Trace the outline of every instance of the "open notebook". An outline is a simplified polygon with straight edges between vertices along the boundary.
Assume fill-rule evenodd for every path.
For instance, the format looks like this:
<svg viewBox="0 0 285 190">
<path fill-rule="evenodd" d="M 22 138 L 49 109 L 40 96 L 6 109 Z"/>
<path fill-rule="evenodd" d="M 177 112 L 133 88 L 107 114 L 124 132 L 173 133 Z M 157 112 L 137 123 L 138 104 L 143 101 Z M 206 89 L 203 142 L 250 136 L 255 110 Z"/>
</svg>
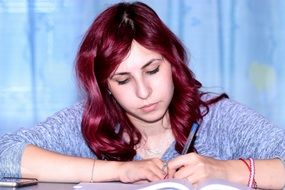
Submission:
<svg viewBox="0 0 285 190">
<path fill-rule="evenodd" d="M 80 183 L 74 186 L 73 189 L 80 190 L 246 190 L 250 189 L 248 187 L 237 184 L 232 183 L 224 180 L 208 180 L 194 188 L 190 183 L 185 180 L 174 179 L 171 179 L 167 180 L 163 180 L 155 182 L 140 184 L 129 184 L 116 182 L 102 183 Z"/>
</svg>

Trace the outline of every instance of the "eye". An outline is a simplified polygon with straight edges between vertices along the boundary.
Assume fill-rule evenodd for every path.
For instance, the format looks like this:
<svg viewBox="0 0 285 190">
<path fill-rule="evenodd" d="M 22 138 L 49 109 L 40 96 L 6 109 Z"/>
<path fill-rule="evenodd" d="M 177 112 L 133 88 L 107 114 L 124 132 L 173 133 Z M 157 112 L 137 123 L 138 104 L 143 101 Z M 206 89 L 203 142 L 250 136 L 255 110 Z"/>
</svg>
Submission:
<svg viewBox="0 0 285 190">
<path fill-rule="evenodd" d="M 146 72 L 146 73 L 151 75 L 157 73 L 159 70 L 159 66 L 158 66 L 154 69 Z"/>
<path fill-rule="evenodd" d="M 123 85 L 127 83 L 128 83 L 129 79 L 128 77 L 127 79 L 123 80 L 117 80 L 117 82 L 119 85 Z"/>
</svg>

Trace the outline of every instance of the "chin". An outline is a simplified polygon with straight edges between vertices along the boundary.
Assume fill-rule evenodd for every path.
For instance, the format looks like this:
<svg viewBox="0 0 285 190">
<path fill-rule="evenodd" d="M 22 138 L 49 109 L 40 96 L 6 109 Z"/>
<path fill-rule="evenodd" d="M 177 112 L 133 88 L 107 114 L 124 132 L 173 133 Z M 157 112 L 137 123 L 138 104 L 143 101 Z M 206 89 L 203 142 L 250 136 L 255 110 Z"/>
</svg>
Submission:
<svg viewBox="0 0 285 190">
<path fill-rule="evenodd" d="M 148 113 L 150 114 L 143 116 L 145 117 L 142 117 L 139 119 L 149 123 L 153 123 L 158 121 L 162 119 L 163 119 L 163 116 L 164 118 L 166 112 L 162 112 L 158 113 Z"/>
</svg>

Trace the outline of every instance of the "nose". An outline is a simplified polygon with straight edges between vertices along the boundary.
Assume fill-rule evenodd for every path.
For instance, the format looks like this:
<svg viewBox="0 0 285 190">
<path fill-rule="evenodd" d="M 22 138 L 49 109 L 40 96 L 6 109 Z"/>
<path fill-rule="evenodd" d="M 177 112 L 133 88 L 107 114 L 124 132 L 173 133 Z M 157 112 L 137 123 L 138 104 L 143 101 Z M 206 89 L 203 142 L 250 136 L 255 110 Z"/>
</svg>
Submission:
<svg viewBox="0 0 285 190">
<path fill-rule="evenodd" d="M 138 97 L 142 99 L 147 99 L 151 94 L 152 93 L 152 89 L 148 83 L 142 79 L 136 82 L 136 93 L 137 97 Z"/>
</svg>

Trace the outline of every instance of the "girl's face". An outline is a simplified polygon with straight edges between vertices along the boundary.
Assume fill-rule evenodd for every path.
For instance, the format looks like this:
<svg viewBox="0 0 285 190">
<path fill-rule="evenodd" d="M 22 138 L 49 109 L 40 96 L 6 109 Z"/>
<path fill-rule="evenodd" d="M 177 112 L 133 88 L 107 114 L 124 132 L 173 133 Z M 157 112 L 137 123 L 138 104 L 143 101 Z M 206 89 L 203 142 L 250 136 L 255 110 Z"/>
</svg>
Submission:
<svg viewBox="0 0 285 190">
<path fill-rule="evenodd" d="M 161 120 L 166 114 L 173 95 L 174 88 L 170 63 L 159 54 L 153 51 L 146 49 L 135 41 L 133 41 L 130 51 L 123 61 L 108 79 L 109 89 L 116 100 L 126 112 L 127 115 L 133 124 L 138 123 L 152 123 Z"/>
</svg>

